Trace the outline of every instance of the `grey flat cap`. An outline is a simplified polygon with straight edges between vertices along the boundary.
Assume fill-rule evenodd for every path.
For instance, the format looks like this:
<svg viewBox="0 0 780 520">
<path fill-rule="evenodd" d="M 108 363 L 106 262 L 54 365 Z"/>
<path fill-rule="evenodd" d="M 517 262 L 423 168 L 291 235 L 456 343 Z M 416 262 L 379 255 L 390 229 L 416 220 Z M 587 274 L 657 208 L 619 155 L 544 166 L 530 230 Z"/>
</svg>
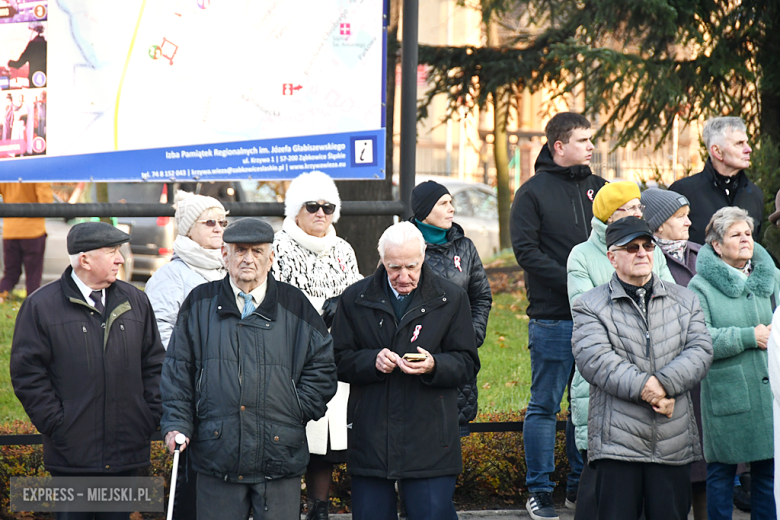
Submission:
<svg viewBox="0 0 780 520">
<path fill-rule="evenodd" d="M 248 217 L 237 220 L 232 223 L 224 230 L 223 241 L 227 243 L 257 244 L 264 243 L 272 243 L 274 239 L 274 232 L 272 227 L 267 222 L 258 218 Z"/>
<path fill-rule="evenodd" d="M 67 249 L 69 254 L 76 254 L 106 247 L 114 247 L 130 241 L 131 236 L 109 224 L 102 222 L 84 222 L 76 225 L 71 228 L 67 236 Z"/>
</svg>

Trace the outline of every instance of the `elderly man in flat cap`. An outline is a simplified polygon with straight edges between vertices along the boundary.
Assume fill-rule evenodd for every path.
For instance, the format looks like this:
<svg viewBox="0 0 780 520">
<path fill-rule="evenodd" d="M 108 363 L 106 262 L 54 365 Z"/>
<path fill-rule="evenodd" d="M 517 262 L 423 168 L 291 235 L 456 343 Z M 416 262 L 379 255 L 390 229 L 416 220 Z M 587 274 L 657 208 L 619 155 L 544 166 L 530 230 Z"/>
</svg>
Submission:
<svg viewBox="0 0 780 520">
<path fill-rule="evenodd" d="M 178 432 L 186 436 L 194 468 L 197 473 L 197 517 L 211 519 L 248 519 L 251 505 L 255 519 L 272 520 L 300 519 L 300 484 L 309 460 L 305 425 L 324 416 L 327 403 L 336 392 L 337 382 L 332 340 L 324 323 L 305 295 L 295 287 L 275 280 L 270 273 L 273 257 L 273 229 L 261 219 L 245 218 L 233 223 L 224 230 L 222 252 L 229 275 L 222 280 L 206 283 L 194 288 L 182 305 L 168 347 L 162 378 L 163 411 L 162 428 L 168 448 L 173 450 Z"/>
<path fill-rule="evenodd" d="M 157 430 L 162 411 L 159 387 L 162 363 L 165 355 L 151 305 L 143 292 L 117 278 L 118 269 L 125 262 L 118 248 L 131 237 L 107 223 L 87 222 L 73 226 L 66 239 L 71 263 L 59 280 L 44 286 L 26 299 L 18 313 L 12 347 L 10 370 L 15 392 L 35 426 L 43 434 L 44 466 L 55 476 L 134 476 L 138 468 L 150 466 L 150 436 Z M 93 513 L 58 513 L 58 519 L 93 519 Z M 97 519 L 129 518 L 129 513 L 95 513 Z"/>
</svg>

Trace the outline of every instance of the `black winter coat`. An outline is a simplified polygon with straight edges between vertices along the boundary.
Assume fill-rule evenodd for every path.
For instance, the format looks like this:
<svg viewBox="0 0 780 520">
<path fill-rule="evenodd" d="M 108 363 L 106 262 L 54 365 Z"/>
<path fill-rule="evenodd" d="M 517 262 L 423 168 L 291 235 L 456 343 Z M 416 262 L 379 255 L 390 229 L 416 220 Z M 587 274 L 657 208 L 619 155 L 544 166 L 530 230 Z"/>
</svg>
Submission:
<svg viewBox="0 0 780 520">
<path fill-rule="evenodd" d="M 180 431 L 193 441 L 190 448 L 194 470 L 231 482 L 256 483 L 268 479 L 301 476 L 310 460 L 305 431 L 306 422 L 324 417 L 327 403 L 335 393 L 337 386 L 336 367 L 333 360 L 332 338 L 317 312 L 299 289 L 274 279 L 269 273 L 265 298 L 252 314 L 242 320 L 228 276 L 221 280 L 203 284 L 193 289 L 182 305 L 168 348 L 162 375 L 163 417 L 162 432 Z"/>
<path fill-rule="evenodd" d="M 689 231 L 689 241 L 702 245 L 705 243 L 705 230 L 713 214 L 722 207 L 731 206 L 745 209 L 754 221 L 754 227 L 753 235 L 759 238 L 764 212 L 764 194 L 762 190 L 748 179 L 743 170 L 739 172 L 738 186 L 733 204 L 730 204 L 724 190 L 719 187 L 716 182 L 715 172 L 711 159 L 707 159 L 703 171 L 689 177 L 681 179 L 672 184 L 669 189 L 685 196 L 690 201 L 690 210 L 689 217 L 691 224 Z"/>
<path fill-rule="evenodd" d="M 165 353 L 161 342 L 152 308 L 145 294 L 129 284 L 118 280 L 106 289 L 105 321 L 94 307 L 87 303 L 71 275 L 72 268 L 68 267 L 60 279 L 41 288 L 26 299 L 20 308 L 15 327 L 10 366 L 14 390 L 36 428 L 43 434 L 44 464 L 47 469 L 68 473 L 100 472 L 115 473 L 150 465 L 150 436 L 157 430 L 162 411 L 159 386 L 161 368 Z"/>
<path fill-rule="evenodd" d="M 387 272 L 381 265 L 373 275 L 350 286 L 342 295 L 332 328 L 339 379 L 351 384 L 348 408 L 349 441 L 348 470 L 350 474 L 391 479 L 432 477 L 458 474 L 462 471 L 457 402 L 457 386 L 475 378 L 480 366 L 467 295 L 459 287 L 439 277 L 424 263 L 422 273 L 408 310 L 401 320 L 397 321 L 387 293 Z M 386 375 L 375 368 L 376 357 L 384 347 L 400 355 L 417 351 L 417 346 L 423 347 L 433 355 L 435 362 L 434 372 L 420 376 L 404 374 L 399 368 Z"/>
<path fill-rule="evenodd" d="M 471 309 L 471 314 L 476 336 L 477 348 L 483 344 L 486 334 L 486 329 L 492 302 L 492 294 L 487 276 L 475 246 L 471 240 L 465 236 L 462 227 L 455 223 L 447 232 L 445 244 L 426 243 L 426 253 L 425 262 L 437 275 L 454 283 L 467 292 Z M 464 425 L 475 418 L 478 410 L 478 390 L 476 378 L 459 387 L 458 401 L 459 415 L 459 424 Z"/>
<path fill-rule="evenodd" d="M 592 204 L 596 194 L 605 183 L 602 178 L 592 174 L 589 166 L 562 167 L 555 164 L 547 146 L 543 146 L 535 165 L 535 175 L 525 182 L 517 191 L 511 208 L 510 227 L 513 249 L 520 267 L 524 270 L 525 283 L 529 304 L 526 314 L 533 319 L 572 320 L 567 290 L 567 260 L 572 247 L 589 239 L 591 230 Z"/>
</svg>

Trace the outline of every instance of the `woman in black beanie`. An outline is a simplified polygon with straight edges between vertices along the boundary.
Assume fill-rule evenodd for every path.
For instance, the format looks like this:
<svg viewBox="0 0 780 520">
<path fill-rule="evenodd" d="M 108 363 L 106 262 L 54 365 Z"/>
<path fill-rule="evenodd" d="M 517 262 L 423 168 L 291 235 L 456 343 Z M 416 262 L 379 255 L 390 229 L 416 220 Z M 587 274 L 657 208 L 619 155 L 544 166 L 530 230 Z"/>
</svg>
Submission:
<svg viewBox="0 0 780 520">
<path fill-rule="evenodd" d="M 416 186 L 412 193 L 411 202 L 414 215 L 411 219 L 424 236 L 426 243 L 425 263 L 438 275 L 458 285 L 468 293 L 477 346 L 481 346 L 485 338 L 487 324 L 492 302 L 492 295 L 486 274 L 476 248 L 471 240 L 465 236 L 462 228 L 453 222 L 454 210 L 450 193 L 445 187 L 434 181 L 427 181 Z M 459 423 L 462 437 L 469 435 L 468 423 L 477 416 L 477 388 L 476 379 L 459 388 Z"/>
</svg>

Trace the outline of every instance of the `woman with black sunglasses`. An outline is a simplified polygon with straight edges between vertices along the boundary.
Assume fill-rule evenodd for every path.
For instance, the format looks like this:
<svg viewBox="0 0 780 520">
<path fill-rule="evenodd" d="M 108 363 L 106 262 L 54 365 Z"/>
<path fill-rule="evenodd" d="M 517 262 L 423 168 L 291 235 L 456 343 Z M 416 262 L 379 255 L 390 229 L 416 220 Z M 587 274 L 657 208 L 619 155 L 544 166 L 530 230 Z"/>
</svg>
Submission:
<svg viewBox="0 0 780 520">
<path fill-rule="evenodd" d="M 166 349 L 181 306 L 191 291 L 200 284 L 224 278 L 227 272 L 223 264 L 221 251 L 223 231 L 227 224 L 226 210 L 216 198 L 179 191 L 175 199 L 176 212 L 175 217 L 178 235 L 173 245 L 174 253 L 171 261 L 155 272 L 146 284 L 145 290 L 153 309 L 163 345 Z M 178 519 L 196 519 L 196 507 L 195 490 L 197 474 L 192 470 L 188 456 L 180 458 L 176 490 L 176 515 Z"/>
<path fill-rule="evenodd" d="M 301 174 L 292 181 L 285 195 L 285 217 L 282 230 L 276 233 L 273 246 L 275 254 L 273 272 L 275 279 L 294 285 L 303 291 L 330 328 L 339 296 L 348 286 L 361 279 L 354 251 L 346 241 L 338 237 L 333 226 L 340 216 L 340 197 L 335 184 L 329 176 L 319 171 Z M 307 438 L 311 457 L 305 479 L 308 499 L 307 520 L 322 520 L 328 518 L 328 497 L 333 465 L 346 462 L 347 436 L 346 410 L 350 386 L 340 381 L 337 393 L 329 403 L 325 417 L 307 424 Z"/>
</svg>

